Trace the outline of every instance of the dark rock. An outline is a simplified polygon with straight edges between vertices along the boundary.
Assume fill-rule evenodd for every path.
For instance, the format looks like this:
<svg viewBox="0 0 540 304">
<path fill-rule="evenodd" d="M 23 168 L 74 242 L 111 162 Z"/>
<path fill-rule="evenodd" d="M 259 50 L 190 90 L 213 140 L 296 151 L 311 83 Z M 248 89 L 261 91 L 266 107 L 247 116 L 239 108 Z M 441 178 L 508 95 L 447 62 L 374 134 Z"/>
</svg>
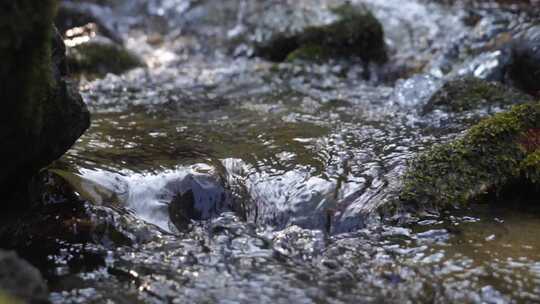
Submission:
<svg viewBox="0 0 540 304">
<path fill-rule="evenodd" d="M 532 101 L 531 97 L 499 83 L 488 81 L 473 77 L 466 77 L 445 83 L 442 88 L 437 91 L 430 99 L 426 105 L 421 109 L 424 115 L 436 109 L 440 109 L 450 112 L 460 112 L 474 109 L 482 107 L 501 106 L 527 102 Z"/>
<path fill-rule="evenodd" d="M 201 220 L 201 213 L 196 210 L 195 205 L 195 200 L 194 195 L 192 190 L 190 190 L 185 193 L 177 195 L 169 205 L 169 212 L 171 220 L 178 230 L 183 230 L 187 228 L 191 222 L 191 220 Z"/>
<path fill-rule="evenodd" d="M 350 4 L 345 4 L 332 10 L 336 20 L 329 24 L 317 24 L 313 25 L 308 23 L 304 25 L 278 31 L 270 37 L 257 45 L 255 54 L 273 61 L 293 60 L 297 59 L 318 61 L 338 57 L 357 57 L 365 61 L 383 62 L 387 60 L 386 48 L 384 41 L 384 32 L 382 26 L 367 8 L 360 6 L 354 6 Z M 289 9 L 295 12 L 303 7 Z"/>
<path fill-rule="evenodd" d="M 537 25 L 530 28 L 519 35 L 511 44 L 511 62 L 507 69 L 507 75 L 510 80 L 510 82 L 518 88 L 532 95 L 540 96 L 540 25 Z"/>
<path fill-rule="evenodd" d="M 220 184 L 214 175 L 204 175 L 189 175 L 177 184 L 173 183 L 168 186 L 169 190 L 173 193 L 177 193 L 173 198 L 168 207 L 171 222 L 175 225 L 178 230 L 182 231 L 186 229 L 192 221 L 197 221 L 208 220 L 226 211 L 231 211 L 233 204 L 230 195 Z"/>
<path fill-rule="evenodd" d="M 104 16 L 97 15 L 106 9 L 100 5 L 84 3 L 84 4 L 62 1 L 59 6 L 57 14 L 54 20 L 55 25 L 64 36 L 72 29 L 75 28 L 83 27 L 89 24 L 93 24 L 98 30 L 100 34 L 118 44 L 123 44 L 123 39 L 115 31 L 112 25 L 107 22 L 104 18 L 109 17 L 108 15 Z"/>
<path fill-rule="evenodd" d="M 0 35 L 3 39 L 0 43 L 0 55 L 4 62 L 0 68 L 0 98 L 3 102 L 3 110 L 0 116 L 0 138 L 3 144 L 0 154 L 5 161 L 0 177 L 0 195 L 7 198 L 19 189 L 24 193 L 28 181 L 37 171 L 62 155 L 89 126 L 89 112 L 80 97 L 64 78 L 66 72 L 62 55 L 63 45 L 53 29 L 52 21 L 54 13 L 55 1 L 51 0 L 39 1 L 5 1 L 0 6 Z"/>
<path fill-rule="evenodd" d="M 124 209 L 118 207 L 116 201 L 104 201 L 98 204 L 87 199 L 87 193 L 79 192 L 84 186 L 77 187 L 72 184 L 78 182 L 69 179 L 69 173 L 54 169 L 56 170 L 43 170 L 34 180 L 32 184 L 32 195 L 34 203 L 31 208 L 22 212 L 15 217 L 8 214 L 0 214 L 0 242 L 4 248 L 9 248 L 32 255 L 32 251 L 50 254 L 58 250 L 58 243 L 67 244 L 99 244 L 106 247 L 128 246 L 150 240 L 157 232 L 149 233 L 149 226 Z M 101 193 L 101 189 L 93 188 L 87 190 Z"/>
<path fill-rule="evenodd" d="M 21 259 L 13 252 L 0 250 L 0 303 L 19 303 L 19 301 L 32 304 L 49 303 L 47 287 L 39 271 L 27 262 Z"/>
</svg>

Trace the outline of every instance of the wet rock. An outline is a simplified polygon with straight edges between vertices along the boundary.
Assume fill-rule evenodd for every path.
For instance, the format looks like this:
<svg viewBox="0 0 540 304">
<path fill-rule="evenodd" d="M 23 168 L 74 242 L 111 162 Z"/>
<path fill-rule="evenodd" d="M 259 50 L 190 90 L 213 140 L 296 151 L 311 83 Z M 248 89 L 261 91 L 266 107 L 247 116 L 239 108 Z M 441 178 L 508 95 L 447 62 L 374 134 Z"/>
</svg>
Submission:
<svg viewBox="0 0 540 304">
<path fill-rule="evenodd" d="M 511 82 L 513 84 L 520 89 L 528 93 L 536 96 L 540 95 L 540 25 L 537 25 L 530 28 L 519 35 L 511 44 L 512 59 L 507 72 Z"/>
<path fill-rule="evenodd" d="M 86 74 L 90 76 L 94 76 L 101 77 L 108 73 L 120 74 L 129 70 L 143 65 L 142 61 L 133 53 L 127 50 L 121 45 L 106 37 L 101 34 L 97 25 L 92 22 L 84 26 L 73 28 L 66 32 L 66 44 L 68 45 L 67 60 L 68 65 L 71 71 L 77 74 Z"/>
<path fill-rule="evenodd" d="M 440 109 L 450 112 L 460 112 L 474 109 L 482 107 L 501 106 L 531 101 L 531 97 L 499 83 L 488 81 L 473 77 L 467 77 L 455 80 L 446 83 L 431 97 L 427 104 L 423 107 L 422 112 L 426 114 L 436 109 Z"/>
<path fill-rule="evenodd" d="M 362 6 L 354 6 L 350 4 L 345 4 L 333 9 L 334 19 L 331 23 L 314 25 L 308 23 L 295 27 L 288 28 L 275 32 L 267 39 L 258 44 L 256 48 L 256 54 L 273 61 L 293 60 L 297 59 L 318 61 L 336 57 L 358 57 L 365 61 L 385 62 L 387 58 L 386 49 L 384 41 L 384 34 L 382 26 L 369 10 Z M 290 8 L 290 12 L 285 9 L 286 14 L 299 14 L 296 10 L 305 8 Z M 298 16 L 288 16 L 288 19 L 297 17 Z"/>
<path fill-rule="evenodd" d="M 233 209 L 232 202 L 230 195 L 219 183 L 215 178 L 215 176 L 202 174 L 189 174 L 177 184 L 173 183 L 168 186 L 172 193 L 176 193 L 169 204 L 168 208 L 170 220 L 179 231 L 185 230 L 192 221 L 197 221 L 208 220 L 217 216 L 222 213 Z"/>
<path fill-rule="evenodd" d="M 142 60 L 133 53 L 125 49 L 123 38 L 119 35 L 112 16 L 108 1 L 62 1 L 59 6 L 58 14 L 55 19 L 55 23 L 64 36 L 68 47 L 67 58 L 69 69 L 76 74 L 85 74 L 91 77 L 101 77 L 108 73 L 119 74 L 136 67 L 143 65 Z"/>
<path fill-rule="evenodd" d="M 31 303 L 29 304 L 49 303 L 47 287 L 39 271 L 27 262 L 18 257 L 14 252 L 0 250 L 0 303 Z"/>
<path fill-rule="evenodd" d="M 178 229 L 182 230 L 188 227 L 192 219 L 195 220 L 201 220 L 201 214 L 195 208 L 195 200 L 192 189 L 186 192 L 187 193 L 177 195 L 169 205 L 169 212 L 171 220 Z"/>
<path fill-rule="evenodd" d="M 104 201 L 99 205 L 87 199 L 87 193 L 76 191 L 82 188 L 71 185 L 73 181 L 65 178 L 65 174 L 59 174 L 57 170 L 44 170 L 33 182 L 32 189 L 34 203 L 32 208 L 15 216 L 5 215 L 1 218 L 3 224 L 0 227 L 0 242 L 5 248 L 9 248 L 29 252 L 29 247 L 38 252 L 50 253 L 56 251 L 59 243 L 66 244 L 97 244 L 107 247 L 128 246 L 141 242 L 145 242 L 151 239 L 151 235 L 159 234 L 159 230 L 148 232 L 153 228 L 145 224 L 127 211 L 119 208 L 114 201 Z M 87 191 L 100 191 L 94 188 Z"/>
<path fill-rule="evenodd" d="M 472 74 L 477 77 L 492 81 L 498 81 L 514 87 L 528 94 L 535 96 L 539 96 L 540 86 L 538 79 L 540 75 L 540 26 L 535 26 L 529 26 L 524 30 L 516 32 L 505 31 L 496 36 L 483 47 L 484 52 L 468 63 L 466 68 L 462 69 L 459 74 Z"/>
<path fill-rule="evenodd" d="M 469 130 L 463 137 L 446 144 L 437 145 L 419 156 L 412 162 L 404 178 L 404 184 L 400 198 L 404 202 L 419 206 L 443 206 L 462 205 L 479 198 L 485 193 L 495 193 L 506 186 L 513 184 L 536 184 L 538 174 L 538 150 L 540 146 L 540 103 L 530 103 L 514 106 L 510 111 L 497 114 L 490 118 L 484 120 Z"/>
<path fill-rule="evenodd" d="M 0 44 L 0 56 L 4 59 L 4 63 L 0 68 L 0 99 L 4 101 L 3 111 L 0 115 L 0 138 L 3 144 L 1 155 L 5 162 L 0 178 L 0 193 L 5 197 L 14 193 L 16 189 L 24 193 L 29 180 L 37 171 L 62 155 L 89 126 L 89 113 L 80 96 L 65 79 L 66 75 L 63 65 L 63 45 L 53 29 L 52 21 L 54 13 L 55 1 L 20 1 L 3 3 L 0 15 L 0 34 L 3 38 Z"/>
</svg>

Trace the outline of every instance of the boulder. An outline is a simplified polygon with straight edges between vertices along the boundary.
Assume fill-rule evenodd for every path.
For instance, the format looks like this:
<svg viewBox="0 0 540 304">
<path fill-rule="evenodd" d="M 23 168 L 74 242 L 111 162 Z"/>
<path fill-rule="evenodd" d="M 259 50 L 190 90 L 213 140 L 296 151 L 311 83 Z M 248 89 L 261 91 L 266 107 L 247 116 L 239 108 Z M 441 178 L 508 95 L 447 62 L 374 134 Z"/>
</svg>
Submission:
<svg viewBox="0 0 540 304">
<path fill-rule="evenodd" d="M 538 189 L 540 172 L 540 103 L 527 103 L 514 106 L 510 111 L 497 114 L 482 121 L 467 131 L 464 136 L 449 143 L 436 145 L 427 151 L 421 154 L 412 161 L 404 177 L 404 181 L 399 200 L 407 206 L 423 206 L 446 207 L 463 205 L 480 198 L 486 194 L 495 194 L 511 185 L 528 185 L 527 189 L 531 190 Z"/>
<path fill-rule="evenodd" d="M 9 197 L 18 189 L 24 190 L 32 176 L 40 169 L 59 157 L 68 150 L 89 126 L 89 113 L 81 98 L 72 85 L 67 82 L 64 53 L 64 46 L 61 39 L 55 31 L 52 23 L 56 3 L 52 0 L 35 1 L 29 0 L 5 1 L 1 4 L 0 17 L 0 56 L 4 62 L 0 67 L 0 99 L 3 103 L 3 110 L 0 114 L 0 138 L 3 144 L 0 154 L 5 161 L 0 172 L 0 196 Z"/>
<path fill-rule="evenodd" d="M 189 174 L 181 180 L 175 181 L 167 186 L 169 192 L 174 194 L 168 206 L 170 221 L 178 231 L 185 231 L 193 221 L 202 221 L 211 219 L 218 216 L 224 212 L 234 210 L 231 194 L 223 187 L 219 177 L 213 174 Z"/>
</svg>

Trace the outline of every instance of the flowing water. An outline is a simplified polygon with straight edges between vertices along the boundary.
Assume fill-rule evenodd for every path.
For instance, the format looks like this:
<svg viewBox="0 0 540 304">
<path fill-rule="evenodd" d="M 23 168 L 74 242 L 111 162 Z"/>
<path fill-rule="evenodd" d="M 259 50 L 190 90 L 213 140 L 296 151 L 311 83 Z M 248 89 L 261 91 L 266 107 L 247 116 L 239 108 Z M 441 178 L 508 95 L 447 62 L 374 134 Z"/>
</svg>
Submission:
<svg viewBox="0 0 540 304">
<path fill-rule="evenodd" d="M 449 78 L 469 74 L 489 79 L 498 77 L 502 54 L 489 46 L 501 32 L 516 32 L 539 19 L 532 11 L 511 7 L 503 9 L 489 2 L 472 9 L 417 0 L 393 1 L 377 0 L 365 1 L 384 26 L 391 62 L 383 67 L 338 59 L 324 64 L 270 62 L 254 57 L 249 43 L 236 43 L 266 36 L 267 25 L 294 24 L 294 20 L 282 20 L 277 7 L 285 1 L 254 1 L 124 0 L 110 7 L 86 3 L 83 8 L 97 15 L 146 61 L 147 67 L 93 81 L 81 80 L 81 92 L 93 115 L 92 126 L 57 166 L 57 172 L 71 181 L 80 196 L 98 207 L 105 215 L 116 219 L 131 242 L 121 245 L 107 240 L 98 245 L 66 245 L 50 257 L 46 273 L 52 291 L 51 300 L 56 303 L 239 303 L 474 302 L 497 303 L 540 302 L 540 214 L 528 207 L 507 207 L 515 204 L 480 205 L 441 214 L 407 215 L 397 221 L 383 217 L 379 208 L 396 196 L 408 160 L 435 143 L 447 142 L 484 116 L 504 109 L 488 108 L 455 114 L 438 111 L 422 116 L 421 109 L 431 95 Z M 171 222 L 169 203 L 190 190 L 200 214 L 187 230 Z M 298 1 L 309 8 L 310 17 L 327 23 L 328 6 L 341 1 Z M 470 24 L 471 15 L 479 20 Z"/>
</svg>

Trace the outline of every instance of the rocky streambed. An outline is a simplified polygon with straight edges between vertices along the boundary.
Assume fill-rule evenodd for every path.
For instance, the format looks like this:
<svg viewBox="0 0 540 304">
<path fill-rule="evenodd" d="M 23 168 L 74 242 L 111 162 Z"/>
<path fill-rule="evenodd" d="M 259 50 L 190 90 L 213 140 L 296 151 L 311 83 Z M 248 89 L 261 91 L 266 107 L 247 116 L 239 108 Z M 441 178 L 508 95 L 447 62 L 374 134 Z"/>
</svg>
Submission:
<svg viewBox="0 0 540 304">
<path fill-rule="evenodd" d="M 125 0 L 121 1 L 62 1 L 55 22 L 67 47 L 66 63 L 93 118 L 89 129 L 66 154 L 31 179 L 29 206 L 4 217 L 0 231 L 0 247 L 13 250 L 40 270 L 50 294 L 35 271 L 30 273 L 38 286 L 34 292 L 0 284 L 2 288 L 25 300 L 58 303 L 417 303 L 527 303 L 540 301 L 540 211 L 538 203 L 540 128 L 540 77 L 540 4 L 526 1 L 337 1 L 253 1 Z"/>
</svg>

